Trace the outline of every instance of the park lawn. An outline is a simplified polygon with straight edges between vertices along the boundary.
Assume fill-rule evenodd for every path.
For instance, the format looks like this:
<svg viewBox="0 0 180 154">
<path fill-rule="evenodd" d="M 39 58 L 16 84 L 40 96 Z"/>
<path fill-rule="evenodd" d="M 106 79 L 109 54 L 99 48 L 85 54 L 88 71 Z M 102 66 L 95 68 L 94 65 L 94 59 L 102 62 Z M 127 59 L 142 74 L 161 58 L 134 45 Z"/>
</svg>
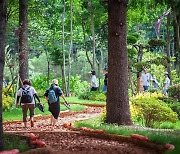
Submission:
<svg viewBox="0 0 180 154">
<path fill-rule="evenodd" d="M 15 120 L 22 120 L 22 109 L 20 108 L 15 108 L 9 111 L 4 111 L 3 114 L 3 122 Z M 46 112 L 41 112 L 39 109 L 35 108 L 35 115 L 51 115 L 51 114 L 48 110 L 48 105 L 46 105 L 48 104 L 44 105 L 44 111 Z M 73 104 L 71 106 L 71 111 L 80 111 L 85 110 L 86 107 L 85 106 L 76 104 L 77 105 Z M 60 107 L 61 111 L 63 111 L 67 110 L 67 109 L 62 103 Z"/>
<path fill-rule="evenodd" d="M 134 133 L 146 136 L 150 139 L 150 141 L 161 144 L 168 144 L 166 143 L 173 144 L 175 147 L 175 149 L 169 153 L 175 154 L 180 153 L 180 130 L 177 130 L 173 132 L 160 131 L 156 131 L 156 132 L 152 130 L 140 129 L 132 128 L 128 127 L 109 124 L 102 123 L 100 117 L 97 117 L 93 118 L 89 118 L 91 119 L 75 122 L 73 123 L 76 128 L 87 127 L 93 129 L 98 129 L 105 130 L 107 134 L 115 134 L 120 135 L 129 136 Z"/>
<path fill-rule="evenodd" d="M 26 137 L 10 134 L 4 134 L 4 147 L 5 145 L 4 149 L 7 150 L 17 149 L 21 152 L 22 152 L 26 151 L 30 149 L 28 142 L 28 139 L 24 138 Z"/>
<path fill-rule="evenodd" d="M 91 104 L 96 105 L 106 105 L 106 102 L 104 101 L 100 101 L 88 100 L 80 99 L 77 97 L 66 97 L 66 98 L 69 103 L 76 104 L 81 104 L 86 105 L 87 103 L 87 105 Z"/>
</svg>

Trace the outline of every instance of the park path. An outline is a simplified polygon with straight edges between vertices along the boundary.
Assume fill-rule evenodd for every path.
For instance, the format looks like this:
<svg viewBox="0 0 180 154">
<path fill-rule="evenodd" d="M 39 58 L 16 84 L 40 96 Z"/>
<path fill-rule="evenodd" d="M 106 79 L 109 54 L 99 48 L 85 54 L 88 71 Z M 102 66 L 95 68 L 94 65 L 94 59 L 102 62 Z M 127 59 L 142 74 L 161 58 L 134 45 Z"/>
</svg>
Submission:
<svg viewBox="0 0 180 154">
<path fill-rule="evenodd" d="M 39 116 L 35 118 L 35 126 L 32 130 L 30 127 L 28 129 L 24 129 L 23 124 L 21 121 L 11 122 L 7 122 L 3 124 L 4 132 L 9 133 L 20 135 L 28 136 L 30 132 L 32 132 L 36 135 L 39 136 L 40 139 L 46 143 L 47 147 L 51 147 L 49 151 L 48 152 L 42 151 L 37 154 L 49 153 L 66 154 L 111 154 L 109 153 L 118 154 L 155 154 L 160 153 L 155 150 L 156 149 L 151 149 L 138 145 L 131 143 L 108 140 L 100 139 L 94 137 L 84 136 L 80 135 L 80 133 L 75 131 L 71 131 L 63 127 L 63 124 L 79 120 L 82 120 L 90 118 L 98 115 L 102 112 L 103 108 L 104 107 L 93 107 L 87 106 L 86 110 L 85 111 L 75 112 L 62 112 L 59 119 L 57 128 L 53 130 L 52 130 L 49 124 L 49 116 Z M 32 151 L 34 152 L 29 152 L 35 154 L 36 154 L 36 152 Z"/>
</svg>

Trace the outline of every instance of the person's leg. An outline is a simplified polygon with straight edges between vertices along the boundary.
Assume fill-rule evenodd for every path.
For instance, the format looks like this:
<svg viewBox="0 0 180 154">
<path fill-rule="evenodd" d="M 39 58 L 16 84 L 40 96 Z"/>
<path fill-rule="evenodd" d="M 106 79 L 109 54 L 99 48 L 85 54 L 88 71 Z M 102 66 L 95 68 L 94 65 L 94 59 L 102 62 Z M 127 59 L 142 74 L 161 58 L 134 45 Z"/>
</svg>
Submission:
<svg viewBox="0 0 180 154">
<path fill-rule="evenodd" d="M 24 105 L 22 105 L 23 119 L 24 125 L 26 129 L 27 126 L 27 111 L 28 109 L 26 104 Z"/>
<path fill-rule="evenodd" d="M 28 104 L 28 107 L 30 111 L 30 119 L 31 127 L 34 127 L 34 111 L 35 107 L 34 104 Z"/>
<path fill-rule="evenodd" d="M 53 123 L 53 119 L 54 119 L 53 115 L 51 115 L 50 120 L 50 124 L 52 127 Z"/>
</svg>

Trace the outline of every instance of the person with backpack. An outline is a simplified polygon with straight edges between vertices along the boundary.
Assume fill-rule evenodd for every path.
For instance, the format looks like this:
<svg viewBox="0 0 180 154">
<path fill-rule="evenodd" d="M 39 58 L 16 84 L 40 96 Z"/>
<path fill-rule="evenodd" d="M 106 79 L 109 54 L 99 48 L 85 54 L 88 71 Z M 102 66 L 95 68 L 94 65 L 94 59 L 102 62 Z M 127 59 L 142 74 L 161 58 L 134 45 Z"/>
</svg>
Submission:
<svg viewBox="0 0 180 154">
<path fill-rule="evenodd" d="M 23 86 L 22 89 L 21 87 L 17 96 L 17 99 L 16 106 L 18 106 L 18 103 L 20 99 L 20 103 L 22 108 L 23 116 L 23 120 L 25 128 L 27 128 L 27 113 L 29 109 L 30 113 L 30 121 L 31 127 L 34 127 L 34 115 L 35 103 L 35 99 L 36 97 L 38 101 L 40 104 L 40 100 L 35 89 L 31 86 L 31 83 L 29 79 L 25 79 L 23 82 Z"/>
<path fill-rule="evenodd" d="M 58 85 L 58 80 L 54 79 L 53 78 L 50 88 L 47 89 L 44 95 L 44 96 L 47 101 L 49 106 L 49 110 L 51 113 L 52 114 L 50 119 L 50 123 L 53 128 L 54 128 L 57 122 L 59 116 L 60 110 L 60 100 L 59 96 L 61 96 L 64 100 L 66 104 L 64 105 L 68 104 L 63 93 L 63 92 Z"/>
</svg>

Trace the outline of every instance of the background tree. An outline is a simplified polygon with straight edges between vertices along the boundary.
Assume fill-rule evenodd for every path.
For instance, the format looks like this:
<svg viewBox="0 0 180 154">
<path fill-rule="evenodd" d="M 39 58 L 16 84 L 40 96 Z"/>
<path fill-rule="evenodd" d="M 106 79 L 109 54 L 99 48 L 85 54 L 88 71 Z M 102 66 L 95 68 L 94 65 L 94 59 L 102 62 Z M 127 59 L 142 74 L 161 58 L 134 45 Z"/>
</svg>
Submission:
<svg viewBox="0 0 180 154">
<path fill-rule="evenodd" d="M 5 46 L 5 39 L 6 23 L 6 0 L 1 0 L 0 3 L 0 150 L 2 150 L 4 146 L 3 133 L 2 116 L 2 95 L 3 79 L 4 66 L 5 60 L 5 50 L 4 52 Z"/>
<path fill-rule="evenodd" d="M 109 123 L 116 123 L 122 125 L 128 125 L 132 124 L 129 107 L 128 88 L 128 64 L 127 43 L 126 37 L 127 29 L 126 20 L 127 10 L 128 0 L 124 0 L 118 1 L 119 0 L 108 1 L 108 57 L 108 82 L 107 103 L 107 107 L 106 105 L 107 113 L 106 122 Z"/>
<path fill-rule="evenodd" d="M 29 54 L 27 41 L 28 29 L 28 11 L 27 9 L 28 5 L 28 1 L 26 0 L 19 0 L 19 72 L 21 80 L 23 80 L 29 77 L 28 66 L 28 52 Z"/>
</svg>

